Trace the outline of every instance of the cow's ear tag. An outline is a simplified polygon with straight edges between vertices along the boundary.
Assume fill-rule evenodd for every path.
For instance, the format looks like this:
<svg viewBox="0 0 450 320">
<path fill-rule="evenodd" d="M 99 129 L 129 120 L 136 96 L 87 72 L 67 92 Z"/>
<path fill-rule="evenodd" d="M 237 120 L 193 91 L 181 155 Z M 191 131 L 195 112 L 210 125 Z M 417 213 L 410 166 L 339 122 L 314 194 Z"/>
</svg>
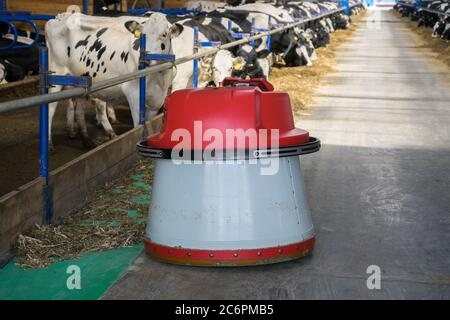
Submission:
<svg viewBox="0 0 450 320">
<path fill-rule="evenodd" d="M 141 34 L 141 31 L 137 30 L 136 31 L 135 29 L 134 34 L 136 38 L 140 38 Z"/>
<path fill-rule="evenodd" d="M 234 69 L 238 71 L 241 71 L 243 67 L 242 63 L 239 62 L 234 65 Z"/>
</svg>

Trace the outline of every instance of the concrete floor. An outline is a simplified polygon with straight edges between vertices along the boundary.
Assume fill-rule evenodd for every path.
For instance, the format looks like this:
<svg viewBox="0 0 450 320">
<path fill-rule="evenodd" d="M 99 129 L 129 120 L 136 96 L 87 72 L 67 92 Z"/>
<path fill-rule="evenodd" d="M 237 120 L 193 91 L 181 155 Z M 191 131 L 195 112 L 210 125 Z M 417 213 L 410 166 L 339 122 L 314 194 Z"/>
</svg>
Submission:
<svg viewBox="0 0 450 320">
<path fill-rule="evenodd" d="M 312 256 L 292 262 L 275 265 L 236 269 L 213 269 L 173 266 L 153 261 L 143 254 L 117 283 L 104 294 L 103 299 L 393 299 L 450 299 L 450 80 L 448 69 L 434 60 L 428 51 L 416 48 L 415 38 L 402 23 L 387 12 L 370 12 L 353 39 L 340 48 L 337 73 L 327 78 L 327 85 L 322 88 L 318 105 L 311 110 L 312 115 L 301 120 L 297 124 L 322 140 L 323 148 L 320 152 L 303 157 L 303 165 L 308 197 L 317 233 L 316 248 Z M 369 290 L 366 285 L 368 265 L 378 265 L 381 269 L 381 290 Z"/>
</svg>

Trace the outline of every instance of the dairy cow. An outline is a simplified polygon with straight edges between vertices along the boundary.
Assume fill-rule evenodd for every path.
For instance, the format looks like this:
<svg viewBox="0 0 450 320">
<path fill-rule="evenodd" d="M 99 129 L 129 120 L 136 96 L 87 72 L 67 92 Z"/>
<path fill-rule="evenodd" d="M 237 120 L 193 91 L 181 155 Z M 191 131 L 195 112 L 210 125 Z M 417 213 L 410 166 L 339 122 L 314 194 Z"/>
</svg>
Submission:
<svg viewBox="0 0 450 320">
<path fill-rule="evenodd" d="M 202 87 L 212 83 L 217 86 L 225 77 L 231 76 L 233 68 L 229 69 L 229 64 L 234 65 L 238 64 L 245 65 L 243 59 L 221 53 L 222 49 L 219 53 L 220 58 L 211 57 L 207 57 L 200 59 L 199 68 L 199 86 Z M 178 36 L 172 39 L 171 44 L 171 51 L 177 58 L 191 54 L 193 50 L 193 25 L 187 22 L 184 27 L 180 19 L 186 17 L 166 16 L 167 21 L 172 24 L 182 26 L 182 30 Z M 74 128 L 75 117 L 80 127 L 82 141 L 86 147 L 91 147 L 95 145 L 87 136 L 87 132 L 84 120 L 84 103 L 81 101 L 73 101 L 68 105 L 67 113 L 69 136 L 73 138 L 76 134 Z M 101 97 L 96 97 L 91 99 L 95 106 L 97 123 L 103 127 L 110 138 L 114 138 L 116 136 L 110 123 L 116 121 L 114 111 L 110 103 Z M 182 89 L 192 85 L 192 75 L 193 73 L 192 62 L 187 62 L 177 66 L 172 78 L 166 83 L 166 87 L 175 90 Z M 218 34 L 212 39 L 207 38 L 201 32 L 198 40 L 203 41 L 209 40 L 225 42 L 223 38 L 217 38 Z M 107 21 L 102 17 L 89 18 L 91 22 L 96 19 L 97 24 Z M 154 12 L 147 12 L 144 18 L 137 18 L 145 20 L 155 14 Z M 128 19 L 136 19 L 133 17 L 128 17 Z M 156 94 L 152 90 L 151 95 Z"/>
<path fill-rule="evenodd" d="M 272 52 L 281 55 L 288 66 L 311 65 L 311 55 L 314 56 L 313 49 L 310 56 L 306 47 L 310 44 L 312 49 L 312 44 L 306 42 L 302 42 L 303 37 L 298 36 L 304 31 L 299 28 L 293 28 L 272 35 L 270 45 Z M 268 15 L 263 13 L 248 11 L 251 5 L 247 5 L 247 10 L 237 10 L 242 7 L 237 7 L 232 10 L 218 10 L 207 14 L 207 17 L 214 20 L 215 19 L 223 25 L 226 25 L 228 20 L 233 21 L 232 32 L 239 32 L 250 33 L 252 28 L 252 20 L 255 19 L 255 27 L 259 29 L 268 29 L 269 16 L 273 17 L 272 23 L 280 22 L 275 19 L 276 11 Z M 259 40 L 255 41 L 255 48 L 257 53 L 265 50 L 267 39 L 268 38 L 264 37 Z"/>
<path fill-rule="evenodd" d="M 79 13 L 62 13 L 46 24 L 47 45 L 49 49 L 49 69 L 57 74 L 66 74 L 91 76 L 93 82 L 95 82 L 130 73 L 138 69 L 139 61 L 139 40 L 137 36 L 141 33 L 147 35 L 147 45 L 146 50 L 152 53 L 163 54 L 172 53 L 172 39 L 177 37 L 183 30 L 182 25 L 169 23 L 163 14 L 155 13 L 148 17 L 121 17 L 113 18 L 85 16 Z M 107 102 L 116 101 L 125 101 L 129 104 L 134 126 L 138 125 L 139 119 L 139 90 L 138 79 L 98 92 L 93 96 Z M 151 110 L 156 110 L 161 107 L 166 96 L 173 76 L 172 69 L 168 69 L 151 75 L 147 77 L 148 96 L 147 102 Z M 57 104 L 52 102 L 49 106 L 49 138 L 50 148 L 52 148 L 51 137 L 51 123 Z M 50 89 L 51 92 L 61 91 L 62 87 L 58 86 Z"/>
<path fill-rule="evenodd" d="M 0 60 L 5 70 L 5 81 L 10 82 L 21 80 L 27 75 L 33 75 L 38 74 L 39 68 L 38 55 L 39 49 L 36 47 L 31 47 L 27 48 L 24 48 L 12 50 L 8 50 L 0 51 Z M 9 46 L 12 42 L 12 40 L 4 38 L 0 38 L 0 48 L 5 48 Z M 28 37 L 20 36 L 19 39 L 21 40 L 18 44 L 27 44 L 24 42 L 28 39 L 32 42 Z"/>
<path fill-rule="evenodd" d="M 450 2 L 438 1 L 434 1 L 428 5 L 428 7 L 437 11 L 442 12 L 437 18 L 437 21 L 434 23 L 432 37 L 440 37 L 446 40 L 450 40 Z"/>
<path fill-rule="evenodd" d="M 12 63 L 8 60 L 4 59 L 0 59 L 0 64 L 2 71 L 0 77 L 0 81 L 7 82 L 13 82 L 21 80 L 25 78 L 26 74 L 26 72 L 24 68 L 19 65 Z"/>
</svg>

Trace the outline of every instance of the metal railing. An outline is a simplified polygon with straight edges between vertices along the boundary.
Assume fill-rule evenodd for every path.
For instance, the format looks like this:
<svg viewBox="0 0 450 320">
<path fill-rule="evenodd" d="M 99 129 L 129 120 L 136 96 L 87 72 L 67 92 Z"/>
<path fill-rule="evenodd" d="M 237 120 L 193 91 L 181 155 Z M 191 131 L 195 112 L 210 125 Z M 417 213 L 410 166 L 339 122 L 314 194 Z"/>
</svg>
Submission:
<svg viewBox="0 0 450 320">
<path fill-rule="evenodd" d="M 440 15 L 448 17 L 450 16 L 450 13 L 443 12 L 436 10 L 422 7 L 421 9 L 420 7 L 420 10 L 424 11 L 438 15 Z"/>
<path fill-rule="evenodd" d="M 450 13 L 443 12 L 438 10 L 432 9 L 425 7 L 425 5 L 427 5 L 432 2 L 431 1 L 417 0 L 413 3 L 404 1 L 399 1 L 396 3 L 400 6 L 402 6 L 410 8 L 417 12 L 418 11 L 423 11 L 435 14 L 437 15 L 450 16 Z"/>
</svg>

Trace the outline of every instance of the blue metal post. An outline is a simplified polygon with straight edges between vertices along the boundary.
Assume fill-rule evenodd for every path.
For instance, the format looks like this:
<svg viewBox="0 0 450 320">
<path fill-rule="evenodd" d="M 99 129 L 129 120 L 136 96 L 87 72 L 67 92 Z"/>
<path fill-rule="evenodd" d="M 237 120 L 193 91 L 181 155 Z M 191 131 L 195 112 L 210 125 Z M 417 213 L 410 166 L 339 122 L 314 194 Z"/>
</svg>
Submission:
<svg viewBox="0 0 450 320">
<path fill-rule="evenodd" d="M 144 125 L 144 132 L 146 136 L 145 128 L 146 108 L 146 77 L 144 76 L 139 79 L 139 105 L 140 109 L 139 110 L 139 124 Z M 141 34 L 140 39 L 140 57 L 139 70 L 142 70 L 146 68 L 145 55 L 146 57 L 146 36 L 145 34 Z"/>
<path fill-rule="evenodd" d="M 43 209 L 43 223 L 49 223 L 53 217 L 53 211 L 52 190 L 49 184 L 49 172 L 48 149 L 49 126 L 48 117 L 49 117 L 48 104 L 41 104 L 40 109 L 40 175 L 44 180 Z M 46 47 L 41 47 L 39 51 L 40 81 L 40 94 L 48 94 L 48 51 Z"/>
<path fill-rule="evenodd" d="M 271 49 L 270 45 L 271 41 L 271 34 L 269 33 L 267 37 L 266 48 L 266 49 L 270 51 Z M 272 27 L 271 18 L 271 16 L 269 16 L 268 21 L 268 30 L 270 31 Z"/>
<path fill-rule="evenodd" d="M 40 176 L 44 177 L 45 181 L 45 184 L 48 184 L 48 104 L 41 104 L 40 107 Z M 40 77 L 40 94 L 47 94 L 48 92 L 47 82 L 48 68 L 48 51 L 46 47 L 41 47 L 39 51 Z"/>
<path fill-rule="evenodd" d="M 255 28 L 256 30 L 255 25 L 255 18 L 252 18 L 252 21 L 251 34 L 250 34 L 252 38 L 254 36 L 256 32 L 254 31 L 256 31 Z M 253 46 L 255 45 L 255 41 L 252 39 L 250 43 L 252 47 Z"/>
<path fill-rule="evenodd" d="M 88 15 L 89 11 L 89 0 L 83 0 L 83 13 L 87 15 Z"/>
<path fill-rule="evenodd" d="M 346 15 L 350 15 L 350 5 L 349 0 L 341 0 L 340 2 L 339 0 L 339 5 L 345 7 L 344 12 Z"/>
<path fill-rule="evenodd" d="M 193 88 L 197 88 L 198 86 L 198 59 L 194 59 L 193 62 Z M 199 41 L 198 39 L 199 35 L 199 30 L 197 26 L 195 26 L 194 29 L 194 45 L 193 52 L 194 54 L 198 53 Z"/>
<path fill-rule="evenodd" d="M 416 9 L 415 7 L 416 10 L 421 7 L 421 0 L 416 0 L 415 5 Z"/>
</svg>

